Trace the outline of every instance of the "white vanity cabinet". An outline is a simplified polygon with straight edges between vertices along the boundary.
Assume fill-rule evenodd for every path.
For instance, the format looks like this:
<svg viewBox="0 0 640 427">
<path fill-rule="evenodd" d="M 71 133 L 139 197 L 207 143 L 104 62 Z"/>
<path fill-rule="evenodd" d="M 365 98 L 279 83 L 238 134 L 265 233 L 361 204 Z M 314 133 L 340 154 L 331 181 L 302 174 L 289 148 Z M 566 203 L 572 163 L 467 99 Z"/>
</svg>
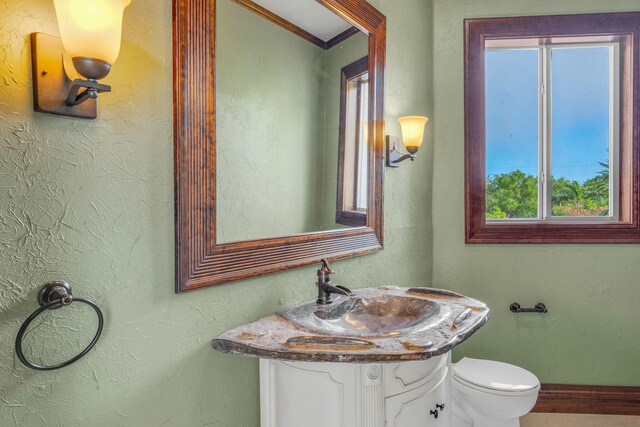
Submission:
<svg viewBox="0 0 640 427">
<path fill-rule="evenodd" d="M 397 363 L 373 363 L 365 364 L 298 362 L 260 359 L 261 421 L 261 427 L 450 427 L 450 413 L 449 382 L 450 362 L 449 353 L 423 361 L 413 361 Z"/>
</svg>

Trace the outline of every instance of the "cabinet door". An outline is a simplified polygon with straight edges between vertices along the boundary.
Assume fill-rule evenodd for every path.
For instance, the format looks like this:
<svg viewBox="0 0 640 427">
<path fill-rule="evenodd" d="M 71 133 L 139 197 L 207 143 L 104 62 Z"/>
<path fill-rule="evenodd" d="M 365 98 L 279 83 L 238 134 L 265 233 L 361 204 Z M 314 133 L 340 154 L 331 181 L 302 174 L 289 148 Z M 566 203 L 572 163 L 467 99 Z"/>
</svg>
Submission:
<svg viewBox="0 0 640 427">
<path fill-rule="evenodd" d="M 261 427 L 356 427 L 356 365 L 344 364 L 278 361 L 260 359 L 261 389 Z"/>
<path fill-rule="evenodd" d="M 383 367 L 384 373 L 385 393 L 385 397 L 391 397 L 419 387 L 431 381 L 438 376 L 440 369 L 447 364 L 448 355 L 440 355 L 427 360 L 417 361 L 409 361 L 398 363 L 385 364 Z"/>
<path fill-rule="evenodd" d="M 446 379 L 447 367 L 443 367 L 433 380 L 424 385 L 413 390 L 385 399 L 386 427 L 445 427 L 447 418 L 443 412 L 451 409 L 446 407 L 443 409 L 439 408 L 435 405 L 444 405 L 446 396 Z"/>
</svg>

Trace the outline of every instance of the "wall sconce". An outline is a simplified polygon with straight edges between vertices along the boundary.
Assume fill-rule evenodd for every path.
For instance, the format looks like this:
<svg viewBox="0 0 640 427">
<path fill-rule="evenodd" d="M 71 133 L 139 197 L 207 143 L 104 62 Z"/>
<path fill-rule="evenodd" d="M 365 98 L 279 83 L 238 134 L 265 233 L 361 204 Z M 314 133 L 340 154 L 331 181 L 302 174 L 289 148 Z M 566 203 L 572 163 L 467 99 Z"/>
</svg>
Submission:
<svg viewBox="0 0 640 427">
<path fill-rule="evenodd" d="M 399 144 L 399 138 L 394 136 L 387 135 L 386 140 L 386 165 L 389 167 L 398 167 L 400 162 L 408 159 L 415 160 L 417 152 L 423 142 L 425 127 L 429 120 L 427 117 L 417 116 L 399 117 L 399 122 L 401 126 L 403 142 L 409 154 L 403 154 L 397 148 Z"/>
<path fill-rule="evenodd" d="M 35 111 L 81 118 L 97 118 L 97 99 L 99 92 L 111 92 L 111 87 L 97 82 L 107 76 L 119 53 L 121 41 L 123 11 L 132 0 L 54 0 L 55 9 L 61 38 L 55 37 L 40 33 L 31 33 L 32 61 Z"/>
</svg>

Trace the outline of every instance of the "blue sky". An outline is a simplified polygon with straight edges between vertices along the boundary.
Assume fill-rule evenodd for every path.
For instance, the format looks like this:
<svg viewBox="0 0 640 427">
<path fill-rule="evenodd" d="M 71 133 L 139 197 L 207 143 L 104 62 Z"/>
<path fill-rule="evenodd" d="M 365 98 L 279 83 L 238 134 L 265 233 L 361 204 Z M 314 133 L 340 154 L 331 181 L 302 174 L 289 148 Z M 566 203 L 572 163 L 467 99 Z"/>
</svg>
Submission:
<svg viewBox="0 0 640 427">
<path fill-rule="evenodd" d="M 553 90 L 552 121 L 553 157 L 552 172 L 555 178 L 562 177 L 582 182 L 594 176 L 602 169 L 597 161 L 606 161 L 608 157 L 609 113 L 609 50 L 604 47 L 590 48 L 552 49 L 552 82 Z M 507 51 L 489 51 L 486 55 L 487 141 L 487 175 L 507 173 L 517 169 L 537 176 L 538 141 L 538 50 L 511 50 Z"/>
</svg>

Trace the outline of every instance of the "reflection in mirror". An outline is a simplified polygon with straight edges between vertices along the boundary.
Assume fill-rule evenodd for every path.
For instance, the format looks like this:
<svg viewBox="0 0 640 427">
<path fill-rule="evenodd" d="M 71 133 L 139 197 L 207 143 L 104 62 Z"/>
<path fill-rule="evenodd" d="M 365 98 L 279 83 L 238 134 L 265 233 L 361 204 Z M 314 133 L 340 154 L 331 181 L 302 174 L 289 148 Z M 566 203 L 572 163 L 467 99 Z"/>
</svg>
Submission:
<svg viewBox="0 0 640 427">
<path fill-rule="evenodd" d="M 218 243 L 267 238 L 365 225 L 368 200 L 369 146 L 365 125 L 368 112 L 367 56 L 369 44 L 368 36 L 315 0 L 216 0 L 216 143 L 217 175 L 216 214 Z M 348 106 L 341 105 L 341 90 L 344 70 L 359 62 L 364 68 L 347 82 Z M 359 222 L 340 221 L 336 214 L 336 203 L 342 193 L 341 209 L 358 214 Z M 341 139 L 341 116 L 349 117 L 344 128 L 345 138 Z"/>
<path fill-rule="evenodd" d="M 366 222 L 366 212 L 368 200 L 367 182 L 368 176 L 368 92 L 369 88 L 368 69 L 368 55 L 342 69 L 339 143 L 338 178 L 336 220 L 339 224 L 355 226 L 364 226 Z"/>
</svg>

